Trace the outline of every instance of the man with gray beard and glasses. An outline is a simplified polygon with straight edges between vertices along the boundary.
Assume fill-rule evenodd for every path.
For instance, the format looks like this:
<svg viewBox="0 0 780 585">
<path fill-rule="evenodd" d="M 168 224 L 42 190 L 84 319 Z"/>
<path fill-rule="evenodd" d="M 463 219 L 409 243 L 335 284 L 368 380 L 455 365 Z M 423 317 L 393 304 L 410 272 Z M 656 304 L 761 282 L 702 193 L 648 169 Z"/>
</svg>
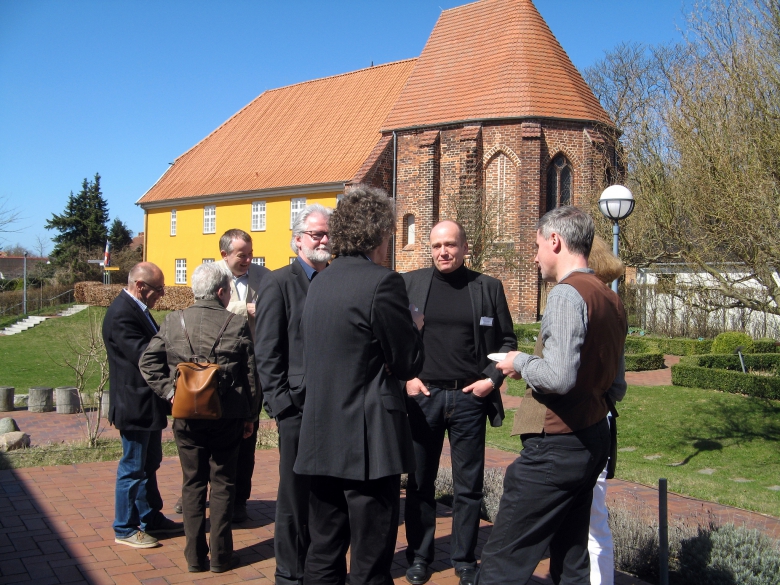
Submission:
<svg viewBox="0 0 780 585">
<path fill-rule="evenodd" d="M 320 272 L 325 269 L 331 258 L 328 229 L 328 222 L 332 210 L 313 203 L 299 213 L 293 225 L 291 245 L 298 258 L 289 265 L 274 271 L 264 278 L 258 294 L 255 335 L 255 351 L 257 367 L 267 411 L 276 421 L 279 434 L 279 471 L 280 479 L 277 498 L 274 544 L 276 561 L 275 581 L 277 585 L 302 584 L 306 553 L 309 544 L 308 517 L 309 477 L 293 473 L 293 467 L 297 455 L 305 393 L 303 374 L 303 343 L 300 333 L 300 322 L 310 282 Z"/>
</svg>

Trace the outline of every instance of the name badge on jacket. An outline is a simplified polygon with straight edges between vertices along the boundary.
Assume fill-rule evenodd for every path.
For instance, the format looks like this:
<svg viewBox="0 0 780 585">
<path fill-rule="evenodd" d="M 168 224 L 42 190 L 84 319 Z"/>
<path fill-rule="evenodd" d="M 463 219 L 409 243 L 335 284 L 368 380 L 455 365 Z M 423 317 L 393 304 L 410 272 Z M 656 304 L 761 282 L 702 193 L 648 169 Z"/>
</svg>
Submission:
<svg viewBox="0 0 780 585">
<path fill-rule="evenodd" d="M 493 325 L 494 318 L 482 316 L 480 320 L 480 326 L 487 326 L 489 327 Z"/>
</svg>

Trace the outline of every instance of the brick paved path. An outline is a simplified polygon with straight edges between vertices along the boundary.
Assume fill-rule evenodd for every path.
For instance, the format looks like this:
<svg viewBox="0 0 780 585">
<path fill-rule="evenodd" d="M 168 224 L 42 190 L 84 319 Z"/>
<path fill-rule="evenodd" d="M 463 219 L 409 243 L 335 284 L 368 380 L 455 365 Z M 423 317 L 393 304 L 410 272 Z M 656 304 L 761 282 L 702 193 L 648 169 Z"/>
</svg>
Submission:
<svg viewBox="0 0 780 585">
<path fill-rule="evenodd" d="M 113 491 L 117 462 L 111 462 L 0 471 L 0 584 L 33 582 L 37 585 L 53 583 L 126 584 L 164 585 L 178 583 L 218 584 L 251 581 L 273 584 L 273 523 L 278 475 L 278 451 L 256 451 L 253 494 L 248 507 L 250 520 L 236 527 L 234 534 L 235 547 L 242 557 L 241 567 L 221 575 L 187 573 L 183 556 L 184 536 L 166 538 L 161 548 L 138 550 L 114 543 L 112 526 L 113 512 Z M 780 539 L 780 520 L 734 508 L 670 494 L 669 509 L 671 517 L 707 521 L 710 514 L 723 520 L 758 528 Z M 32 413 L 22 410 L 0 415 L 13 416 L 23 430 L 31 434 L 33 444 L 72 442 L 84 438 L 83 421 L 79 415 L 59 415 L 55 413 Z M 458 580 L 448 562 L 451 525 L 451 509 L 439 504 L 438 509 L 435 573 L 431 583 L 435 585 L 456 585 Z M 642 513 L 657 515 L 657 491 L 649 487 L 613 479 L 609 485 L 609 502 L 621 500 L 638 504 Z M 167 515 L 177 518 L 170 509 L 180 493 L 181 475 L 178 458 L 166 458 L 158 475 Z M 405 583 L 405 530 L 400 525 L 392 576 L 396 583 Z M 486 454 L 486 467 L 504 467 L 515 459 L 515 454 L 488 448 Z M 666 384 L 659 372 L 637 372 L 631 384 L 646 385 Z M 534 583 L 550 583 L 546 560 L 537 567 Z M 481 524 L 478 554 L 490 533 L 491 525 L 485 521 Z M 615 580 L 618 585 L 641 585 L 641 581 L 620 573 Z M 505 396 L 508 408 L 515 408 L 521 399 Z M 115 429 L 107 427 L 103 437 L 119 437 Z M 446 447 L 442 463 L 449 465 Z M 163 438 L 171 438 L 169 428 Z"/>
</svg>

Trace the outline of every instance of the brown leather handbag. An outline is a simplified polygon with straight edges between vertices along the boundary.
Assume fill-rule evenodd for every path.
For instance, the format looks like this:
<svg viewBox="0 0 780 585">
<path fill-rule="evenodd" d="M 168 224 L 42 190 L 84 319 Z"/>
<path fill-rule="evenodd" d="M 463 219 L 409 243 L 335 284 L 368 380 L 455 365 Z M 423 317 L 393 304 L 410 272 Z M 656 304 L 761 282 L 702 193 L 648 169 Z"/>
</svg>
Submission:
<svg viewBox="0 0 780 585">
<path fill-rule="evenodd" d="M 179 419 L 197 419 L 216 420 L 222 417 L 220 394 L 220 383 L 219 366 L 216 362 L 215 350 L 223 334 L 234 314 L 230 312 L 217 337 L 207 358 L 195 354 L 185 324 L 183 316 L 183 311 L 179 311 L 182 328 L 190 347 L 191 357 L 189 362 L 180 362 L 177 366 L 174 382 L 174 398 L 172 408 L 172 417 Z M 207 359 L 214 353 L 214 363 Z"/>
</svg>

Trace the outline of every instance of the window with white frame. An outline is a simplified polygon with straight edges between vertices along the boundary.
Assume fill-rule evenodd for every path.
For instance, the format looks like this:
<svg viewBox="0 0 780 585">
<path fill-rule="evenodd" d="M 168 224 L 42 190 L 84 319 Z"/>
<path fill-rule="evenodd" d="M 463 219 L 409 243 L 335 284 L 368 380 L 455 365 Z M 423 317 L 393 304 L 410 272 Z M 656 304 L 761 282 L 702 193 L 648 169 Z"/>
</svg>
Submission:
<svg viewBox="0 0 780 585">
<path fill-rule="evenodd" d="M 251 261 L 252 264 L 254 264 L 265 267 L 265 257 L 253 257 Z"/>
<path fill-rule="evenodd" d="M 175 259 L 175 284 L 187 284 L 186 259 Z"/>
<path fill-rule="evenodd" d="M 292 229 L 295 220 L 297 216 L 306 206 L 306 198 L 292 198 L 291 201 L 290 229 Z"/>
<path fill-rule="evenodd" d="M 170 213 L 170 236 L 176 236 L 177 226 L 177 211 L 173 208 Z"/>
<path fill-rule="evenodd" d="M 264 231 L 266 228 L 266 201 L 256 201 L 252 203 L 251 220 L 251 231 Z"/>
<path fill-rule="evenodd" d="M 289 260 L 289 264 L 293 264 L 296 261 L 297 257 L 290 257 Z"/>
<path fill-rule="evenodd" d="M 216 260 L 213 258 L 203 258 L 202 261 L 203 264 L 210 263 L 212 263 Z"/>
<path fill-rule="evenodd" d="M 203 222 L 203 234 L 211 234 L 216 233 L 216 205 L 209 205 L 204 207 Z"/>
</svg>

